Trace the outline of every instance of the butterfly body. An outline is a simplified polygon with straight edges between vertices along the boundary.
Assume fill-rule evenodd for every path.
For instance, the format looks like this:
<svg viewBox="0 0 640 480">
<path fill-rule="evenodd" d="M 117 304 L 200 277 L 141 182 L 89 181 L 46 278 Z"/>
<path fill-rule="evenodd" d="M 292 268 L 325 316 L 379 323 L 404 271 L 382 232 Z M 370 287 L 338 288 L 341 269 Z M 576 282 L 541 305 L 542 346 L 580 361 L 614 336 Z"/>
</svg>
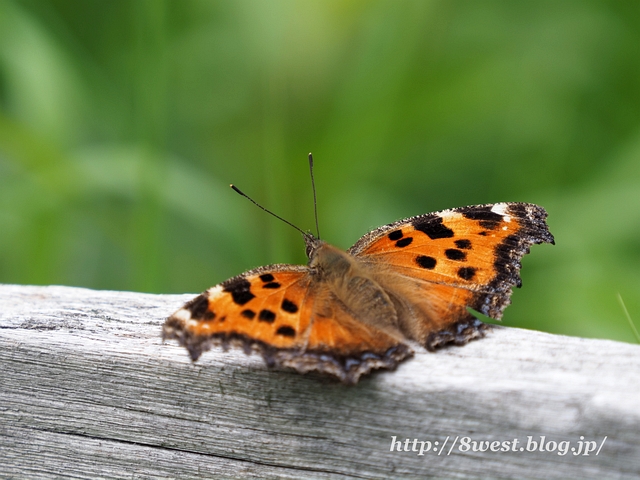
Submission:
<svg viewBox="0 0 640 480">
<path fill-rule="evenodd" d="M 353 256 L 329 244 L 323 242 L 309 260 L 309 274 L 319 289 L 327 290 L 327 308 L 334 304 L 347 311 L 352 317 L 365 324 L 399 336 L 398 325 L 398 316 L 392 301 L 388 293 L 375 279 L 375 272 L 360 262 Z"/>
<path fill-rule="evenodd" d="M 381 227 L 368 233 L 346 252 L 308 234 L 304 235 L 309 262 L 307 266 L 277 264 L 251 270 L 209 289 L 167 319 L 163 331 L 163 338 L 174 338 L 187 348 L 193 361 L 214 345 L 236 345 L 262 354 L 268 365 L 292 367 L 301 372 L 315 370 L 332 375 L 347 383 L 356 383 L 361 375 L 380 368 L 394 368 L 399 362 L 413 354 L 412 343 L 417 343 L 431 350 L 448 343 L 460 344 L 484 336 L 487 326 L 468 313 L 468 306 L 498 320 L 509 302 L 512 286 L 520 286 L 520 259 L 533 243 L 554 242 L 545 222 L 546 212 L 535 204 L 502 203 L 460 208 L 413 217 Z"/>
</svg>

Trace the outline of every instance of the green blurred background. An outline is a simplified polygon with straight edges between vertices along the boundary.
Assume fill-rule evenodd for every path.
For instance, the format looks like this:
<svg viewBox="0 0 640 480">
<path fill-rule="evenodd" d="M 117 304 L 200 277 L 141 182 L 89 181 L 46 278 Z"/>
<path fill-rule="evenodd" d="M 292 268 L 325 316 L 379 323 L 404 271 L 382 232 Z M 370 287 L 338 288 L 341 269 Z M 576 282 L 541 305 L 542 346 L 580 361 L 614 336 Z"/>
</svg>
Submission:
<svg viewBox="0 0 640 480">
<path fill-rule="evenodd" d="M 535 246 L 524 260 L 523 289 L 515 292 L 503 324 L 574 335 L 636 341 L 616 296 L 620 293 L 637 324 L 640 317 L 640 1 L 404 1 L 0 0 L 0 283 L 55 284 L 150 292 L 197 292 L 252 267 L 274 262 L 306 263 L 300 234 L 260 211 L 227 188 L 232 181 L 257 200 L 307 230 L 315 225 L 306 154 L 315 153 L 321 235 L 332 243 L 346 249 L 369 229 L 401 218 L 450 207 L 502 201 L 527 201 L 545 206 L 557 246 Z"/>
</svg>

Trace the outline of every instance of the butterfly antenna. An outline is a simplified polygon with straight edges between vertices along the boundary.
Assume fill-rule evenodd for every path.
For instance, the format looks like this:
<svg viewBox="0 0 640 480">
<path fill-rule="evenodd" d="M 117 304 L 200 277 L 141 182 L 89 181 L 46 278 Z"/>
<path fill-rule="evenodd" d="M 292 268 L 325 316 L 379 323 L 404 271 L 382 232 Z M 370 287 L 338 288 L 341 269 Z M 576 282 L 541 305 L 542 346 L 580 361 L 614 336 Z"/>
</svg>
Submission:
<svg viewBox="0 0 640 480">
<path fill-rule="evenodd" d="M 237 188 L 235 185 L 231 184 L 230 187 L 239 194 L 249 200 L 254 204 L 264 211 L 268 213 L 294 228 L 300 232 L 304 235 L 308 235 L 308 234 L 290 222 L 272 212 L 256 202 L 250 197 Z"/>
<path fill-rule="evenodd" d="M 317 238 L 320 239 L 319 226 L 318 222 L 317 205 L 316 192 L 314 179 L 313 168 L 313 160 L 312 153 L 309 153 L 309 163 L 313 194 L 314 204 L 314 210 L 315 220 L 316 226 Z"/>
</svg>

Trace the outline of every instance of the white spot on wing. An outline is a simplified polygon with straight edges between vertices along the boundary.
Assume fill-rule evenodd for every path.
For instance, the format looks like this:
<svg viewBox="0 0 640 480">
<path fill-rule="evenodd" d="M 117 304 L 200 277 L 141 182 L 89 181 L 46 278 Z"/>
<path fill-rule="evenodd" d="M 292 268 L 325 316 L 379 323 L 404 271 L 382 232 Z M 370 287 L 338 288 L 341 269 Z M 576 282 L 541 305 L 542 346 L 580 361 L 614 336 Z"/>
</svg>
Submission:
<svg viewBox="0 0 640 480">
<path fill-rule="evenodd" d="M 184 323 L 185 323 L 191 319 L 191 313 L 187 310 L 183 308 L 173 313 L 172 317 Z"/>
<path fill-rule="evenodd" d="M 462 217 L 462 214 L 451 209 L 447 209 L 438 213 L 438 216 L 443 219 L 458 218 Z"/>
<path fill-rule="evenodd" d="M 195 327 L 199 322 L 193 319 L 190 311 L 183 308 L 174 313 L 173 318 L 177 318 L 182 322 L 184 327 Z"/>
<path fill-rule="evenodd" d="M 504 203 L 498 203 L 494 205 L 493 205 L 491 209 L 492 212 L 497 214 L 502 215 L 505 222 L 509 222 L 511 221 L 511 217 L 507 214 L 508 204 Z"/>
<path fill-rule="evenodd" d="M 508 205 L 505 203 L 498 203 L 494 205 L 493 205 L 491 209 L 492 212 L 502 215 L 505 215 L 507 210 Z"/>
<path fill-rule="evenodd" d="M 221 285 L 217 285 L 215 286 L 210 288 L 206 291 L 208 299 L 214 299 L 219 296 L 223 293 L 223 289 Z"/>
</svg>

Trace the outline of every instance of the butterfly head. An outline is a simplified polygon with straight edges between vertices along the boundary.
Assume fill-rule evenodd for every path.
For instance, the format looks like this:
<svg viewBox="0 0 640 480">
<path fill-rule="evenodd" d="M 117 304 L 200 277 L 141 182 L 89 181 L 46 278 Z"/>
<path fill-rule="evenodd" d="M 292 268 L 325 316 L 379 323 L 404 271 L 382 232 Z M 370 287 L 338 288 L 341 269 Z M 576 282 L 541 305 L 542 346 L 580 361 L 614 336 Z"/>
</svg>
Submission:
<svg viewBox="0 0 640 480">
<path fill-rule="evenodd" d="M 310 232 L 303 232 L 303 238 L 305 242 L 305 252 L 310 262 L 316 255 L 317 250 L 324 244 L 326 243 L 318 238 Z"/>
<path fill-rule="evenodd" d="M 304 238 L 307 243 L 308 266 L 314 276 L 318 280 L 322 280 L 330 282 L 344 278 L 352 268 L 353 264 L 351 257 L 347 252 L 343 251 L 312 235 Z"/>
</svg>

